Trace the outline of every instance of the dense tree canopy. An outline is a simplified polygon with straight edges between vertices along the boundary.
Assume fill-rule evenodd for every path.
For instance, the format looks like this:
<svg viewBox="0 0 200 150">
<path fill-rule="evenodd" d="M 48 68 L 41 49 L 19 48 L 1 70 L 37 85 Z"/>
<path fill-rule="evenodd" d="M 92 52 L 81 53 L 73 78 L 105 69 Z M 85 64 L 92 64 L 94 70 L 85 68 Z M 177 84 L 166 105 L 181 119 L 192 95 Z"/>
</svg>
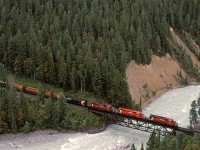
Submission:
<svg viewBox="0 0 200 150">
<path fill-rule="evenodd" d="M 73 90 L 90 91 L 101 97 L 108 97 L 112 99 L 123 100 L 129 99 L 125 76 L 125 70 L 127 62 L 133 59 L 138 63 L 146 64 L 150 63 L 152 53 L 161 56 L 171 52 L 169 37 L 169 25 L 180 31 L 188 31 L 200 44 L 200 38 L 199 34 L 200 28 L 200 1 L 196 0 L 179 0 L 175 1 L 163 0 L 84 0 L 77 1 L 71 0 L 30 0 L 26 1 L 14 0 L 0 0 L 0 61 L 10 70 L 16 73 L 46 82 L 62 86 L 66 90 Z"/>
<path fill-rule="evenodd" d="M 70 106 L 66 103 L 64 97 L 56 101 L 50 98 L 43 101 L 40 99 L 44 96 L 36 96 L 33 98 L 24 95 L 23 93 L 17 92 L 15 90 L 11 89 L 8 90 L 0 88 L 0 133 L 12 132 L 15 133 L 20 131 L 23 132 L 28 132 L 36 130 L 48 128 L 59 129 L 85 130 L 91 128 L 99 127 L 103 125 L 102 119 L 94 114 L 80 108 Z"/>
<path fill-rule="evenodd" d="M 159 135 L 157 135 L 154 133 L 152 133 L 146 145 L 146 150 L 198 150 L 200 147 L 200 136 L 199 134 L 194 136 L 195 137 L 191 136 L 185 134 L 179 133 L 175 136 L 171 136 L 169 135 L 161 139 L 160 139 Z M 140 149 L 142 150 L 142 148 Z"/>
</svg>

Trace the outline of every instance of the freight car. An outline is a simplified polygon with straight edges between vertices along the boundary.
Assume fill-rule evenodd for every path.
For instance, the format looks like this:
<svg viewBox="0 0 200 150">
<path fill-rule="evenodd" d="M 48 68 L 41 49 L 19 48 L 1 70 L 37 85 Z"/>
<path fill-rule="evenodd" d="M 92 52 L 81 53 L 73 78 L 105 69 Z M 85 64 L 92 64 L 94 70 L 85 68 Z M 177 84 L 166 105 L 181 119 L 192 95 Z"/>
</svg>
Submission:
<svg viewBox="0 0 200 150">
<path fill-rule="evenodd" d="M 39 94 L 40 90 L 39 92 L 39 89 L 31 87 L 27 87 L 21 84 L 15 83 L 11 83 L 7 84 L 6 82 L 0 81 L 0 87 L 7 87 L 11 88 L 11 87 L 19 91 L 23 91 L 23 92 L 35 95 Z M 50 97 L 50 93 L 49 91 L 45 91 L 44 93 L 44 97 L 48 98 Z M 54 94 L 53 92 L 53 97 L 54 99 L 58 99 L 59 97 L 59 95 L 56 91 Z"/>
<path fill-rule="evenodd" d="M 146 118 L 144 114 L 143 115 L 140 111 L 132 110 L 127 108 L 119 107 L 119 110 L 120 114 L 133 117 L 137 118 L 144 119 Z"/>
<path fill-rule="evenodd" d="M 39 89 L 31 87 L 24 87 L 23 90 L 24 92 L 35 95 L 39 94 Z"/>
<path fill-rule="evenodd" d="M 149 118 L 149 119 L 154 121 L 155 122 L 164 124 L 176 127 L 178 127 L 178 126 L 177 122 L 170 118 L 168 118 L 161 116 L 151 114 Z"/>
<path fill-rule="evenodd" d="M 45 91 L 44 93 L 44 97 L 49 98 L 51 93 L 49 92 L 51 91 Z"/>
<path fill-rule="evenodd" d="M 14 88 L 19 91 L 23 91 L 24 86 L 20 84 L 14 83 L 12 84 L 13 88 Z"/>
<path fill-rule="evenodd" d="M 49 91 L 45 91 L 44 93 L 44 97 L 49 98 L 51 96 L 51 92 Z M 53 98 L 56 99 L 60 98 L 59 97 L 59 94 L 56 92 L 53 93 Z"/>
<path fill-rule="evenodd" d="M 80 98 L 68 97 L 66 98 L 68 103 L 77 105 L 82 106 L 87 106 L 87 100 Z"/>
<path fill-rule="evenodd" d="M 58 99 L 60 97 L 59 94 L 60 93 L 54 92 L 53 95 L 54 99 Z"/>
</svg>

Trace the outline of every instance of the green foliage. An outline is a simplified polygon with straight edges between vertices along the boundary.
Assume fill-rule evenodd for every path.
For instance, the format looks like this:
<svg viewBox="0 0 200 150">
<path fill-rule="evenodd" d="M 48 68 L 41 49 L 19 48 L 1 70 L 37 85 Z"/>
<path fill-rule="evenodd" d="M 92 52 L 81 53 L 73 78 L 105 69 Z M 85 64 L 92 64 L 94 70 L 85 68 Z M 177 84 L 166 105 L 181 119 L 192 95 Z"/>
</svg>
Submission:
<svg viewBox="0 0 200 150">
<path fill-rule="evenodd" d="M 191 126 L 195 124 L 197 121 L 197 119 L 198 115 L 196 110 L 197 106 L 196 107 L 196 102 L 197 101 L 193 100 L 191 105 L 190 116 L 190 124 Z"/>
<path fill-rule="evenodd" d="M 30 124 L 26 121 L 22 129 L 23 132 L 28 133 L 30 132 Z"/>
<path fill-rule="evenodd" d="M 190 122 L 190 126 L 192 127 L 199 121 L 200 117 L 200 94 L 198 98 L 196 99 L 198 100 L 193 100 L 191 104 L 191 107 L 189 115 Z"/>
<path fill-rule="evenodd" d="M 136 148 L 134 144 L 132 144 L 131 149 L 132 150 L 136 150 Z"/>
<path fill-rule="evenodd" d="M 1 62 L 0 65 L 0 80 L 6 81 L 7 75 L 7 71 L 3 64 Z"/>
<path fill-rule="evenodd" d="M 52 98 L 46 99 L 43 103 L 40 99 L 40 97 L 33 98 L 25 96 L 21 93 L 15 91 L 11 89 L 10 91 L 5 90 L 1 91 L 0 98 L 0 133 L 4 133 L 11 132 L 15 133 L 21 131 L 27 133 L 35 130 L 48 128 L 59 129 L 65 129 L 84 130 L 92 128 L 100 127 L 104 124 L 100 117 L 98 117 L 90 112 L 86 110 L 72 106 L 68 105 L 63 97 L 57 101 L 50 99 Z"/>
<path fill-rule="evenodd" d="M 178 133 L 177 136 L 172 136 L 168 135 L 163 138 L 156 147 L 154 143 L 153 145 L 151 142 L 153 137 L 151 135 L 147 145 L 147 149 L 160 150 L 185 150 L 194 149 L 196 150 L 200 148 L 200 144 L 199 141 L 200 135 L 195 135 L 194 137 L 186 135 L 187 134 Z M 154 135 L 154 142 L 156 138 Z"/>
<path fill-rule="evenodd" d="M 85 0 L 80 1 L 62 0 L 56 3 L 50 0 L 42 1 L 38 0 L 32 1 L 20 1 L 18 2 L 3 0 L 0 9 L 0 63 L 3 63 L 9 70 L 21 75 L 25 75 L 34 79 L 38 79 L 43 82 L 56 84 L 62 87 L 66 90 L 73 90 L 74 92 L 78 90 L 91 92 L 95 93 L 97 97 L 111 98 L 113 102 L 120 100 L 126 103 L 127 88 L 124 84 L 125 74 L 124 74 L 127 63 L 133 58 L 137 63 L 146 64 L 151 63 L 151 54 L 162 56 L 170 52 L 169 35 L 169 25 L 181 31 L 190 31 L 192 36 L 197 37 L 200 31 L 199 20 L 199 12 L 200 5 L 199 1 L 193 0 L 191 2 L 178 0 L 177 2 L 164 0 L 141 0 L 131 1 L 133 0 L 121 1 L 105 0 L 99 1 L 93 0 L 89 1 Z"/>
<path fill-rule="evenodd" d="M 178 79 L 179 83 L 183 85 L 188 85 L 188 83 L 189 85 L 188 76 L 186 76 L 185 79 L 182 75 L 181 69 L 180 71 L 177 71 Z"/>
<path fill-rule="evenodd" d="M 16 1 L 1 0 L 0 11 L 0 63 L 3 63 L 6 68 L 15 73 L 21 75 L 25 75 L 33 79 L 37 79 L 42 82 L 49 83 L 60 86 L 65 90 L 69 90 L 95 93 L 97 98 L 107 98 L 109 102 L 116 106 L 121 105 L 127 105 L 131 107 L 130 100 L 125 79 L 125 71 L 127 63 L 133 59 L 140 64 L 150 64 L 152 54 L 163 56 L 167 53 L 173 53 L 170 42 L 169 26 L 181 32 L 185 31 L 190 32 L 191 36 L 199 41 L 200 21 L 200 2 L 196 0 L 180 0 L 176 1 L 162 0 L 128 0 L 124 1 L 114 0 L 103 0 L 99 1 L 93 0 L 83 0 L 79 1 L 65 0 L 61 0 L 57 3 L 50 0 L 43 1 L 39 0 L 31 1 Z M 195 78 L 200 81 L 200 76 L 198 72 L 198 68 L 192 65 L 191 60 L 183 53 L 174 49 L 174 52 L 186 71 Z M 187 77 L 182 83 L 187 85 Z"/>
<path fill-rule="evenodd" d="M 192 61 L 188 54 L 186 52 L 178 50 L 179 49 L 175 48 L 173 50 L 177 59 L 180 61 L 183 67 L 186 72 L 187 73 L 193 77 L 197 79 L 197 81 L 200 81 L 200 72 L 198 71 L 198 67 L 192 63 Z M 183 84 L 187 84 L 188 82 L 187 76 L 184 80 L 184 78 L 181 79 L 181 81 Z M 181 74 L 178 73 L 179 76 L 182 77 L 181 72 L 179 73 Z"/>
<path fill-rule="evenodd" d="M 144 145 L 142 141 L 141 150 L 144 150 Z"/>
<path fill-rule="evenodd" d="M 200 147 L 200 134 L 197 134 L 193 136 L 191 136 L 181 133 L 177 133 L 176 136 L 169 136 L 171 135 L 165 136 L 158 144 L 154 144 L 157 142 L 154 142 L 159 140 L 156 140 L 156 137 L 154 133 L 152 133 L 147 144 L 147 149 L 153 149 L 151 148 L 162 150 L 190 150 L 190 149 L 194 150 L 198 150 Z M 198 119 L 199 121 L 200 116 L 198 113 L 200 109 L 200 96 L 196 99 L 198 100 L 193 100 L 191 107 L 189 119 L 190 119 L 190 124 L 191 128 L 194 128 L 194 126 L 197 122 Z M 194 130 L 198 130 L 200 129 L 196 129 Z"/>
<path fill-rule="evenodd" d="M 160 137 L 159 133 L 156 133 L 155 131 L 153 132 L 152 133 L 150 136 L 148 141 L 146 145 L 146 150 L 155 150 L 159 149 L 160 143 Z"/>
</svg>

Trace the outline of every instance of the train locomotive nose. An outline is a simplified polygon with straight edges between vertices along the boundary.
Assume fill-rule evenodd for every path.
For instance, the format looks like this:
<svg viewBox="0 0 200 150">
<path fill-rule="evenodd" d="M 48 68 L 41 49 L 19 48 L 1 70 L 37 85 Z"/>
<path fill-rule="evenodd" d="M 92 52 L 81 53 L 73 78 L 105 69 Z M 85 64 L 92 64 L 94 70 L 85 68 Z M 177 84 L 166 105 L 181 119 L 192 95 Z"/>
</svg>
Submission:
<svg viewBox="0 0 200 150">
<path fill-rule="evenodd" d="M 81 101 L 81 105 L 84 106 L 86 105 L 86 102 L 85 101 Z"/>
<path fill-rule="evenodd" d="M 72 98 L 68 98 L 66 99 L 70 101 L 71 99 Z"/>
</svg>

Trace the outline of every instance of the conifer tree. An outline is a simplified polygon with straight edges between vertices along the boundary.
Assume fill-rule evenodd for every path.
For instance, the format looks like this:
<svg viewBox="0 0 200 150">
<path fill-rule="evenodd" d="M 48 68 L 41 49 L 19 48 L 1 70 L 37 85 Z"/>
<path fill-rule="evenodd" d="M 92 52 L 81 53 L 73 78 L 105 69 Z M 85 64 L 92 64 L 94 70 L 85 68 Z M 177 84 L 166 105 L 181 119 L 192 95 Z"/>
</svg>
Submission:
<svg viewBox="0 0 200 150">
<path fill-rule="evenodd" d="M 200 119 L 200 93 L 199 96 L 197 99 L 197 104 L 196 102 L 198 111 L 198 116 Z"/>
<path fill-rule="evenodd" d="M 193 126 L 197 121 L 197 116 L 198 118 L 196 108 L 197 104 L 196 106 L 196 102 L 197 101 L 193 100 L 191 105 L 190 116 L 190 125 Z"/>
<path fill-rule="evenodd" d="M 136 150 L 136 148 L 134 144 L 134 142 L 131 147 L 131 150 Z"/>
<path fill-rule="evenodd" d="M 142 141 L 141 150 L 144 150 L 144 146 Z"/>
<path fill-rule="evenodd" d="M 71 87 L 74 92 L 75 92 L 76 88 L 76 71 L 74 67 L 72 67 L 71 74 L 71 79 L 70 77 L 71 83 Z"/>
</svg>

